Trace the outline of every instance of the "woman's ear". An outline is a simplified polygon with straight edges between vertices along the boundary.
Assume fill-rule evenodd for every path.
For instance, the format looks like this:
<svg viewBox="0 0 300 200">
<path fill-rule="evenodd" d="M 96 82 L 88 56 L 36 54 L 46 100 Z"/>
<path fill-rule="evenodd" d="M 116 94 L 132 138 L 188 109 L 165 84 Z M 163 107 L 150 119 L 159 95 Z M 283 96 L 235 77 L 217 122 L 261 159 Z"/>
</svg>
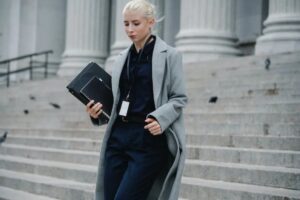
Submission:
<svg viewBox="0 0 300 200">
<path fill-rule="evenodd" d="M 148 22 L 151 30 L 152 28 L 153 30 L 153 27 L 155 23 L 155 19 L 151 18 L 153 19 L 149 19 Z"/>
</svg>

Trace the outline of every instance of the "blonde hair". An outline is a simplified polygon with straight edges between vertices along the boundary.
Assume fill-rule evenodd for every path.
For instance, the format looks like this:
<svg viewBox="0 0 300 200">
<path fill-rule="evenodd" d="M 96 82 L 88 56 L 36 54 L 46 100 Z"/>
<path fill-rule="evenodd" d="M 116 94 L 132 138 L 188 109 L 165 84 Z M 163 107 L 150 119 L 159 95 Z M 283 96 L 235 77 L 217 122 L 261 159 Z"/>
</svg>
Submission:
<svg viewBox="0 0 300 200">
<path fill-rule="evenodd" d="M 124 15 L 125 11 L 134 11 L 139 10 L 143 11 L 144 16 L 148 19 L 152 19 L 156 20 L 156 11 L 155 6 L 146 0 L 130 0 L 125 6 L 123 10 L 123 13 Z"/>
</svg>

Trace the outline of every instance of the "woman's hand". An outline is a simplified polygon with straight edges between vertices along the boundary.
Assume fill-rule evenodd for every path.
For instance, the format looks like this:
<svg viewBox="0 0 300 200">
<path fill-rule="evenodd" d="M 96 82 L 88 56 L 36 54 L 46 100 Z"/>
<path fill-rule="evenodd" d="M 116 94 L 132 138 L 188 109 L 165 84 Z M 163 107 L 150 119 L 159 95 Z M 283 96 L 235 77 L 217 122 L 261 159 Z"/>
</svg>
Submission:
<svg viewBox="0 0 300 200">
<path fill-rule="evenodd" d="M 99 103 L 94 104 L 94 100 L 91 100 L 86 106 L 86 110 L 88 114 L 89 112 L 89 115 L 95 119 L 97 119 L 101 113 L 102 111 L 102 105 L 103 104 Z"/>
<path fill-rule="evenodd" d="M 155 119 L 151 118 L 147 118 L 145 121 L 147 123 L 148 123 L 144 128 L 149 130 L 149 132 L 153 135 L 158 135 L 162 134 L 162 133 L 160 125 Z"/>
</svg>

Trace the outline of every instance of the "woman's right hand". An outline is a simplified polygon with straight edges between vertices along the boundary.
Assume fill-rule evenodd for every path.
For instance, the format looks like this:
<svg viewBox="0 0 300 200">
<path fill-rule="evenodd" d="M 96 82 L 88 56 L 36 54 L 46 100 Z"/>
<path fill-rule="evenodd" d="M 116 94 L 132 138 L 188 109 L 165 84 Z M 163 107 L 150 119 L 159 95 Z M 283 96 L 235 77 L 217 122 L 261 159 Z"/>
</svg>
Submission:
<svg viewBox="0 0 300 200">
<path fill-rule="evenodd" d="M 98 102 L 99 103 L 94 104 L 94 100 L 91 100 L 86 106 L 86 110 L 89 115 L 95 119 L 97 119 L 101 113 L 102 111 L 102 104 Z"/>
</svg>

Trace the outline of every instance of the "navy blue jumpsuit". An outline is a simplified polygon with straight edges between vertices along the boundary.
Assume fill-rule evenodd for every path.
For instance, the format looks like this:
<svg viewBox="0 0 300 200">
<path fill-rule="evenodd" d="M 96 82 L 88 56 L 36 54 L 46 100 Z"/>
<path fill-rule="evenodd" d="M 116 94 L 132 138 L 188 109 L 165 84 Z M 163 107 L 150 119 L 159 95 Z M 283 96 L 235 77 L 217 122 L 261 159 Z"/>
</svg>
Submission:
<svg viewBox="0 0 300 200">
<path fill-rule="evenodd" d="M 164 134 L 153 136 L 148 130 L 144 129 L 146 116 L 150 113 L 155 110 L 152 81 L 152 56 L 155 43 L 155 36 L 152 36 L 153 40 L 149 43 L 145 45 L 144 49 L 138 53 L 133 44 L 130 49 L 130 58 L 128 63 L 129 71 L 127 69 L 127 59 L 125 62 L 120 78 L 119 86 L 120 90 L 120 98 L 117 111 L 119 112 L 122 102 L 126 97 L 130 88 L 132 87 L 129 99 L 130 104 L 126 120 L 119 116 L 113 126 L 111 134 L 107 144 L 107 148 L 105 154 L 104 182 L 105 200 L 145 200 L 152 186 L 155 179 L 164 166 L 167 153 L 167 149 L 166 138 Z"/>
</svg>

